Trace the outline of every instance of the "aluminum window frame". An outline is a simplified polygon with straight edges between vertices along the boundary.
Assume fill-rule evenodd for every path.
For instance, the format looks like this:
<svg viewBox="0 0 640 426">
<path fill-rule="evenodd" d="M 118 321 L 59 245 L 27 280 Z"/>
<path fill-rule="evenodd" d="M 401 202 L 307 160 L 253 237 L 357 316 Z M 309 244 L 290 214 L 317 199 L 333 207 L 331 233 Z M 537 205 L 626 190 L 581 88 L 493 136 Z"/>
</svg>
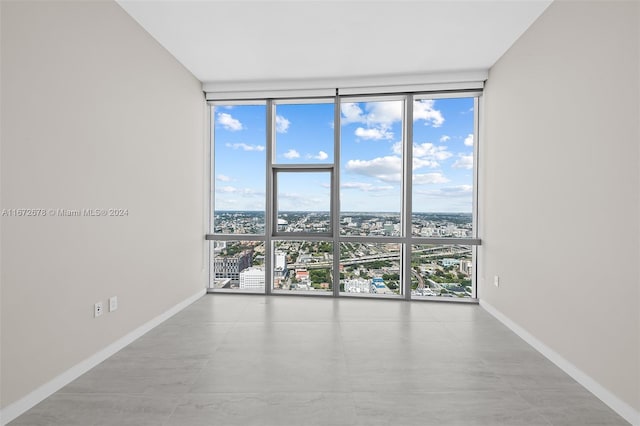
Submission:
<svg viewBox="0 0 640 426">
<path fill-rule="evenodd" d="M 402 123 L 401 128 L 403 141 L 407 141 L 408 133 L 412 135 L 412 129 L 407 130 L 408 125 L 407 122 L 409 103 L 407 99 L 412 94 L 404 94 L 392 93 L 390 94 L 353 94 L 337 96 L 338 110 L 338 119 L 333 122 L 338 124 L 334 126 L 338 131 L 340 140 L 340 144 L 337 149 L 342 149 L 341 132 L 341 107 L 343 103 L 365 103 L 388 102 L 402 102 Z M 384 237 L 374 236 L 377 238 L 385 238 L 385 241 L 392 242 L 391 238 L 402 238 L 407 236 L 406 231 L 406 226 L 407 222 L 404 214 L 407 198 L 411 199 L 406 194 L 407 183 L 405 173 L 408 164 L 411 165 L 411 158 L 409 158 L 409 163 L 407 163 L 407 151 L 406 147 L 409 143 L 403 143 L 402 161 L 403 165 L 401 187 L 401 194 L 399 218 L 400 218 L 401 237 L 383 236 Z M 340 200 L 338 200 L 338 225 L 341 212 L 341 207 Z M 335 166 L 340 170 L 341 165 L 340 161 L 341 157 L 341 151 L 340 156 Z M 350 236 L 340 236 L 338 227 L 338 238 L 350 238 Z M 413 114 L 413 105 L 411 101 L 411 114 Z M 364 236 L 360 238 L 375 238 L 370 236 Z M 411 183 L 411 179 L 409 179 L 409 184 Z M 340 192 L 337 196 L 340 197 Z"/>
<path fill-rule="evenodd" d="M 267 214 L 268 206 L 265 202 L 264 218 L 265 216 L 264 232 L 260 234 L 228 234 L 215 232 L 215 192 L 216 188 L 215 169 L 215 108 L 218 106 L 264 106 L 266 110 L 267 130 L 265 141 L 266 150 L 268 150 L 269 137 L 268 133 L 269 105 L 268 100 L 264 99 L 254 99 L 252 100 L 207 101 L 207 114 L 209 122 L 208 132 L 209 146 L 208 159 L 209 163 L 207 167 L 209 184 L 209 199 L 207 204 L 209 205 L 208 224 L 208 234 L 206 234 L 206 240 L 226 240 L 230 239 L 247 240 L 243 238 L 234 238 L 244 236 L 251 236 L 262 240 L 267 232 Z M 214 238 L 214 236 L 219 236 L 230 237 L 224 239 Z M 265 191 L 267 190 L 269 182 L 265 180 Z"/>
<path fill-rule="evenodd" d="M 476 88 L 430 92 L 370 93 L 362 94 L 352 93 L 341 95 L 338 88 L 334 99 L 334 148 L 333 163 L 292 164 L 275 162 L 275 105 L 280 104 L 297 104 L 328 103 L 326 96 L 302 98 L 295 97 L 275 99 L 271 98 L 207 101 L 207 105 L 266 105 L 266 169 L 265 234 L 231 234 L 213 233 L 215 182 L 215 140 L 214 131 L 210 131 L 209 175 L 210 191 L 209 234 L 204 235 L 207 241 L 263 241 L 265 249 L 265 292 L 257 294 L 298 295 L 306 295 L 310 293 L 282 292 L 273 293 L 274 242 L 285 240 L 327 241 L 333 243 L 333 297 L 349 297 L 403 300 L 435 300 L 445 302 L 475 302 L 477 297 L 478 275 L 478 248 L 482 243 L 478 229 L 479 159 L 480 131 L 479 126 L 479 110 L 482 90 Z M 413 236 L 411 232 L 412 221 L 413 111 L 414 101 L 428 99 L 448 99 L 453 98 L 474 98 L 474 122 L 472 214 L 472 238 Z M 400 215 L 402 236 L 340 236 L 340 225 L 341 104 L 352 100 L 354 102 L 374 102 L 403 100 L 403 121 L 402 125 L 403 139 L 402 201 Z M 331 176 L 330 213 L 331 233 L 277 232 L 277 172 L 308 172 L 329 172 Z M 411 297 L 411 262 L 412 246 L 419 244 L 444 245 L 468 245 L 472 247 L 472 260 L 473 266 L 471 298 Z M 343 242 L 367 244 L 372 243 L 400 243 L 400 277 L 403 292 L 399 295 L 346 294 L 340 292 L 340 247 Z M 211 116 L 210 125 L 215 125 L 214 110 L 209 109 Z M 211 255 L 209 255 L 209 284 L 211 281 Z M 208 288 L 208 292 L 233 292 L 229 290 L 222 291 Z M 328 292 L 318 292 L 317 296 L 326 297 Z M 238 295 L 252 292 L 238 291 Z"/>
<path fill-rule="evenodd" d="M 333 212 L 335 208 L 333 193 L 334 169 L 333 164 L 324 165 L 320 164 L 309 165 L 305 164 L 289 164 L 285 165 L 272 166 L 272 180 L 271 191 L 273 211 L 272 218 L 272 229 L 271 236 L 280 238 L 286 236 L 301 236 L 305 237 L 309 236 L 332 237 L 335 224 L 333 221 Z M 278 201 L 278 175 L 286 173 L 328 173 L 330 181 L 329 208 L 329 227 L 330 231 L 326 232 L 294 232 L 278 231 L 279 210 Z"/>
</svg>

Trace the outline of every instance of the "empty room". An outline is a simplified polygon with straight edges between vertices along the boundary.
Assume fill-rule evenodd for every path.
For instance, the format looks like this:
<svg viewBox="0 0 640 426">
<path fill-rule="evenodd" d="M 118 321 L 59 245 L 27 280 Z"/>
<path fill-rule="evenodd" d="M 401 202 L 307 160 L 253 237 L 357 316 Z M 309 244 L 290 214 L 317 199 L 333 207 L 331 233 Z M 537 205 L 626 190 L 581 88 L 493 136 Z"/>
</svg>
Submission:
<svg viewBox="0 0 640 426">
<path fill-rule="evenodd" d="M 126 0 L 0 1 L 0 425 L 153 425 L 176 426 L 215 425 L 422 425 L 640 425 L 640 2 L 633 0 L 433 0 L 262 0 L 144 1 Z"/>
</svg>

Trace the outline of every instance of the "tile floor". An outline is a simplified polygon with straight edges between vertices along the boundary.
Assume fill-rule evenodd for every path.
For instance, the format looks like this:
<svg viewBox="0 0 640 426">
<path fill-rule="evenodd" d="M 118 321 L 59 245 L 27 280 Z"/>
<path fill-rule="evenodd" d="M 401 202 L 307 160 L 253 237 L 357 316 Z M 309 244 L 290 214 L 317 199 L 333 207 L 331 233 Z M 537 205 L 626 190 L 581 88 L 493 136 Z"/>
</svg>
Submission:
<svg viewBox="0 0 640 426">
<path fill-rule="evenodd" d="M 625 421 L 477 305 L 301 297 L 272 297 L 218 294 L 207 295 L 10 423 L 14 426 L 164 425 L 168 426 L 225 425 L 321 425 L 391 425 L 397 426 L 424 425 L 627 425 Z"/>
</svg>

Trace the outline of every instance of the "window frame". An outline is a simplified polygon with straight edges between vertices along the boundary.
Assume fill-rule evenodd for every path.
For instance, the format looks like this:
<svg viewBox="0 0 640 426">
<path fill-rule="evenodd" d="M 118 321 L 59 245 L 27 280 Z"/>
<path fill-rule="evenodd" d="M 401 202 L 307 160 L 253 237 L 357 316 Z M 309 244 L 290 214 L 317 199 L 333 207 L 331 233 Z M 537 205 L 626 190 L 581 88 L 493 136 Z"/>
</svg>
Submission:
<svg viewBox="0 0 640 426">
<path fill-rule="evenodd" d="M 412 164 L 407 161 L 407 147 L 409 144 L 405 142 L 412 133 L 412 129 L 406 129 L 410 126 L 406 123 L 413 123 L 412 119 L 407 121 L 410 112 L 413 116 L 413 102 L 408 100 L 411 94 L 356 94 L 342 95 L 337 97 L 338 108 L 340 113 L 342 103 L 366 103 L 389 102 L 399 101 L 402 102 L 402 126 L 401 124 L 403 146 L 402 147 L 402 177 L 400 185 L 401 189 L 401 195 L 399 216 L 401 232 L 400 237 L 386 236 L 363 236 L 360 238 L 384 238 L 390 242 L 394 238 L 402 238 L 407 236 L 406 231 L 406 219 L 403 213 L 406 209 L 407 195 L 406 189 L 407 185 L 405 173 L 407 166 Z M 340 116 L 336 122 L 338 130 L 341 136 L 341 114 L 337 114 Z M 340 151 L 340 161 L 336 162 L 336 167 L 341 168 L 341 153 Z M 341 215 L 341 205 L 338 203 L 338 215 Z M 350 236 L 340 236 L 338 228 L 338 238 L 347 238 Z M 340 145 L 337 149 L 342 149 L 342 142 L 340 135 Z M 337 189 L 340 190 L 340 185 Z"/>
<path fill-rule="evenodd" d="M 210 129 L 209 181 L 211 186 L 209 192 L 209 233 L 204 238 L 209 241 L 263 241 L 265 249 L 265 292 L 260 294 L 296 295 L 302 292 L 273 292 L 275 251 L 274 246 L 275 241 L 292 240 L 327 241 L 333 244 L 332 297 L 358 297 L 382 299 L 431 300 L 454 302 L 467 302 L 476 300 L 478 283 L 477 258 L 478 247 L 482 244 L 478 230 L 479 154 L 479 107 L 483 89 L 469 89 L 426 92 L 359 94 L 340 95 L 337 88 L 334 100 L 334 148 L 333 163 L 315 163 L 303 164 L 275 163 L 276 104 L 318 103 L 318 99 L 327 100 L 327 96 L 303 98 L 265 98 L 234 100 L 207 101 L 209 106 L 222 105 L 266 105 L 266 147 L 265 234 L 231 234 L 213 233 L 215 185 L 214 132 Z M 447 99 L 452 98 L 474 98 L 474 121 L 472 213 L 472 237 L 459 238 L 449 237 L 424 237 L 412 235 L 413 159 L 413 101 L 427 99 Z M 371 102 L 402 99 L 403 103 L 402 145 L 402 201 L 400 215 L 401 236 L 340 236 L 341 105 L 344 101 L 353 99 L 357 102 Z M 470 298 L 454 298 L 411 296 L 411 247 L 418 244 L 447 245 L 468 245 L 472 247 L 472 294 Z M 277 227 L 277 173 L 329 172 L 331 177 L 330 194 L 330 232 L 324 233 L 292 232 L 278 232 Z M 340 244 L 349 242 L 364 244 L 400 243 L 400 269 L 401 291 L 399 295 L 381 295 L 375 296 L 367 294 L 350 295 L 340 291 Z M 210 125 L 215 126 L 211 113 L 214 108 L 208 108 Z M 208 292 L 231 292 L 228 290 L 212 289 L 207 285 Z M 244 294 L 251 292 L 230 290 L 235 293 Z M 210 252 L 208 262 L 211 267 L 213 260 Z M 327 292 L 318 292 L 318 296 L 326 296 Z M 212 277 L 209 270 L 209 284 Z"/>
<path fill-rule="evenodd" d="M 298 236 L 307 237 L 311 236 L 332 237 L 335 225 L 333 221 L 334 201 L 333 193 L 334 169 L 333 164 L 315 164 L 311 165 L 303 164 L 289 164 L 285 165 L 272 165 L 272 184 L 270 189 L 271 193 L 273 209 L 272 220 L 272 228 L 271 237 Z M 278 174 L 284 174 L 286 173 L 328 173 L 330 178 L 329 211 L 329 227 L 330 231 L 313 233 L 311 232 L 292 232 L 278 231 L 279 210 L 278 201 Z"/>
<path fill-rule="evenodd" d="M 212 101 L 207 101 L 207 120 L 210 124 L 208 130 L 208 137 L 209 141 L 208 148 L 208 182 L 209 180 L 208 202 L 206 203 L 209 207 L 207 228 L 208 232 L 206 239 L 211 240 L 210 236 L 223 236 L 228 237 L 232 240 L 239 236 L 239 240 L 247 240 L 241 236 L 264 237 L 267 233 L 267 213 L 268 205 L 265 204 L 264 217 L 264 232 L 257 234 L 227 234 L 219 232 L 215 233 L 215 214 L 216 188 L 215 165 L 215 114 L 217 106 L 264 106 L 266 111 L 266 130 L 265 145 L 268 157 L 269 139 L 268 131 L 269 129 L 269 116 L 268 112 L 269 106 L 268 100 L 264 99 L 254 99 L 252 100 Z M 265 195 L 269 183 L 265 180 Z M 227 240 L 225 239 L 215 238 L 215 240 Z"/>
</svg>

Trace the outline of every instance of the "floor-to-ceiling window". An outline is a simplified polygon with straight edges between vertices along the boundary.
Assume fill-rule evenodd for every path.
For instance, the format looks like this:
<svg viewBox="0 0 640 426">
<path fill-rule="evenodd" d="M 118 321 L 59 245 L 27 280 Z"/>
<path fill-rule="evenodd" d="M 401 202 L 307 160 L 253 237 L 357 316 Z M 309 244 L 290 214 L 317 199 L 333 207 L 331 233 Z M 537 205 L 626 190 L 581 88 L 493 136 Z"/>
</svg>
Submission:
<svg viewBox="0 0 640 426">
<path fill-rule="evenodd" d="M 440 298 L 468 299 L 475 297 L 475 249 L 479 242 L 476 225 L 478 92 L 451 92 L 309 98 L 265 99 L 211 102 L 211 230 L 206 239 L 210 240 L 210 291 L 357 296 L 417 299 Z"/>
<path fill-rule="evenodd" d="M 227 289 L 237 291 L 264 292 L 265 275 L 266 183 L 267 105 L 265 100 L 247 103 L 211 106 L 211 178 L 212 184 L 210 226 L 210 233 L 217 238 L 210 243 L 210 289 Z"/>
</svg>

